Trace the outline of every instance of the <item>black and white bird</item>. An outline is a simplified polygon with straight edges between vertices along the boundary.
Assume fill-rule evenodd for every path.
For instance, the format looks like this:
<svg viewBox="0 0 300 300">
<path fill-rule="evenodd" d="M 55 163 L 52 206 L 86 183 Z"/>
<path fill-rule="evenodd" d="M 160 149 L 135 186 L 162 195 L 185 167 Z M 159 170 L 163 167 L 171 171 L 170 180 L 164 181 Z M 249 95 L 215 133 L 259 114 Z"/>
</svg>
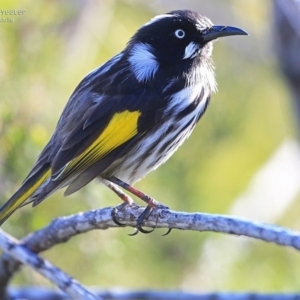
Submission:
<svg viewBox="0 0 300 300">
<path fill-rule="evenodd" d="M 29 174 L 19 189 L 0 209 L 0 225 L 18 208 L 32 201 L 34 206 L 38 204 L 59 188 L 67 187 L 65 195 L 72 194 L 96 178 L 115 192 L 128 204 L 132 204 L 132 200 L 118 186 L 128 190 L 147 202 L 147 207 L 136 225 L 140 227 L 144 219 L 158 203 L 150 197 L 135 189 L 132 185 L 148 173 L 167 161 L 183 142 L 188 138 L 209 104 L 211 94 L 217 89 L 211 57 L 213 46 L 212 41 L 218 38 L 235 35 L 246 35 L 246 32 L 238 28 L 226 26 L 214 26 L 210 20 L 196 12 L 188 10 L 178 10 L 157 16 L 141 27 L 133 36 L 123 51 L 87 75 L 80 83 L 71 96 L 59 120 L 52 137 L 41 153 Z"/>
</svg>

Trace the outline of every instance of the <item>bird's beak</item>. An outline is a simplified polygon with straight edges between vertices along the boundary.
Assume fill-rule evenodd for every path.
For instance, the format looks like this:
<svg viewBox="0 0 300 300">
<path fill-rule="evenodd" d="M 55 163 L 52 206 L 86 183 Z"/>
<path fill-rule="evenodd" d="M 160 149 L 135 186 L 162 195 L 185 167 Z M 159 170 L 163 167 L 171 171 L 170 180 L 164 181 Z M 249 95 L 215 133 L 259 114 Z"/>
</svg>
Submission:
<svg viewBox="0 0 300 300">
<path fill-rule="evenodd" d="M 211 41 L 220 37 L 223 37 L 237 35 L 248 35 L 248 33 L 243 30 L 239 28 L 228 26 L 212 26 L 206 33 L 202 33 L 202 39 L 206 42 L 207 42 Z"/>
</svg>

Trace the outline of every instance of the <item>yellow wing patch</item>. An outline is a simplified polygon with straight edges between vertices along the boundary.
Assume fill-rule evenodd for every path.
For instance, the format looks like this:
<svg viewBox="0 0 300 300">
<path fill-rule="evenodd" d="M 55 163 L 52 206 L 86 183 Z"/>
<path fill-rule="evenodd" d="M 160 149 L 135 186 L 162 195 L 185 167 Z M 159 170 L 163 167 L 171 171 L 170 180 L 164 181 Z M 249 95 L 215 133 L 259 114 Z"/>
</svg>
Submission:
<svg viewBox="0 0 300 300">
<path fill-rule="evenodd" d="M 78 173 L 86 169 L 102 158 L 113 150 L 119 146 L 123 144 L 133 137 L 138 133 L 138 119 L 142 113 L 139 111 L 135 111 L 131 112 L 127 110 L 124 111 L 119 113 L 114 114 L 112 118 L 107 126 L 96 139 L 85 151 L 68 163 L 62 171 L 54 180 L 69 176 L 72 173 Z"/>
</svg>

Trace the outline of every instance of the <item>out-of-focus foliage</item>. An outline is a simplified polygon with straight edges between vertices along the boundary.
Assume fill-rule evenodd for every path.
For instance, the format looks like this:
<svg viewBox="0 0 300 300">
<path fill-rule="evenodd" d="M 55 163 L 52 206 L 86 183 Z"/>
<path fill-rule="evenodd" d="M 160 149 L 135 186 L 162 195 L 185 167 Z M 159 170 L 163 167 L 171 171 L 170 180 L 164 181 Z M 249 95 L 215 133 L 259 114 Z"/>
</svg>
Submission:
<svg viewBox="0 0 300 300">
<path fill-rule="evenodd" d="M 13 16 L 14 22 L 0 22 L 0 199 L 3 204 L 18 187 L 34 163 L 37 156 L 50 137 L 66 101 L 78 83 L 88 72 L 120 51 L 137 28 L 156 14 L 179 8 L 192 8 L 208 16 L 216 23 L 229 23 L 243 28 L 251 33 L 250 37 L 232 37 L 215 43 L 214 58 L 219 91 L 213 98 L 209 108 L 192 136 L 166 164 L 136 185 L 171 208 L 186 211 L 203 211 L 213 213 L 226 213 L 232 202 L 246 187 L 252 176 L 285 138 L 293 134 L 294 128 L 288 94 L 276 67 L 271 45 L 271 10 L 269 1 L 250 0 L 214 1 L 142 1 L 43 1 L 1 0 L 0 9 L 23 9 L 27 11 L 21 16 Z M 198 260 L 203 242 L 215 235 L 174 231 L 166 237 L 162 237 L 159 229 L 150 235 L 139 235 L 133 238 L 127 236 L 129 228 L 87 233 L 47 252 L 45 256 L 85 284 L 106 287 L 117 286 L 141 288 L 180 288 Z M 292 250 L 259 242 L 250 244 L 242 250 L 241 258 L 233 262 L 230 269 L 224 269 L 224 281 L 215 281 L 213 273 L 206 269 L 200 270 L 208 283 L 197 282 L 188 286 L 193 289 L 210 290 L 226 289 L 237 290 L 259 290 L 264 291 L 298 289 L 299 283 L 294 273 L 300 266 L 299 259 Z M 112 193 L 95 182 L 76 194 L 64 199 L 62 192 L 58 192 L 34 209 L 26 207 L 16 212 L 3 227 L 13 235 L 20 237 L 49 223 L 53 218 L 99 207 L 116 205 L 120 202 Z M 13 280 L 19 284 L 47 284 L 41 277 L 26 269 Z M 296 227 L 299 209 L 297 205 L 282 217 L 282 224 Z M 224 259 L 230 257 L 231 253 L 224 253 Z"/>
</svg>

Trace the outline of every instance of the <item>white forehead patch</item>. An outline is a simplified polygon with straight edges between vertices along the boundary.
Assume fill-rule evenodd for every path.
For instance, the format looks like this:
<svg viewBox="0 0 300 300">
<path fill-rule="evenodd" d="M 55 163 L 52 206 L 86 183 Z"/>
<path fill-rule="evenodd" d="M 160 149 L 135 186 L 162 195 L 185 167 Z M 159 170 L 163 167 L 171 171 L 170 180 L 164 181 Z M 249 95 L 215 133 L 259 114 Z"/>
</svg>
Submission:
<svg viewBox="0 0 300 300">
<path fill-rule="evenodd" d="M 210 28 L 214 25 L 213 24 L 209 19 L 204 17 L 201 21 L 197 22 L 196 25 L 197 30 L 199 30 L 201 32 Z"/>
<path fill-rule="evenodd" d="M 160 20 L 165 18 L 174 17 L 174 15 L 166 14 L 161 14 L 163 15 L 158 15 L 154 17 L 148 22 L 143 25 L 143 27 L 150 25 Z"/>
<path fill-rule="evenodd" d="M 197 51 L 199 48 L 199 47 L 196 43 L 192 42 L 191 42 L 186 46 L 185 51 L 183 58 L 184 59 L 193 58 L 197 55 Z"/>
<path fill-rule="evenodd" d="M 159 63 L 157 61 L 152 48 L 149 44 L 143 43 L 137 43 L 132 49 L 130 52 L 130 55 L 128 59 L 129 62 L 133 72 L 135 75 L 136 79 L 140 82 L 147 81 L 152 78 L 153 78 L 159 67 Z"/>
<path fill-rule="evenodd" d="M 195 25 L 198 31 L 199 30 L 201 32 L 207 29 L 208 27 L 206 24 L 196 23 L 196 25 Z"/>
</svg>

